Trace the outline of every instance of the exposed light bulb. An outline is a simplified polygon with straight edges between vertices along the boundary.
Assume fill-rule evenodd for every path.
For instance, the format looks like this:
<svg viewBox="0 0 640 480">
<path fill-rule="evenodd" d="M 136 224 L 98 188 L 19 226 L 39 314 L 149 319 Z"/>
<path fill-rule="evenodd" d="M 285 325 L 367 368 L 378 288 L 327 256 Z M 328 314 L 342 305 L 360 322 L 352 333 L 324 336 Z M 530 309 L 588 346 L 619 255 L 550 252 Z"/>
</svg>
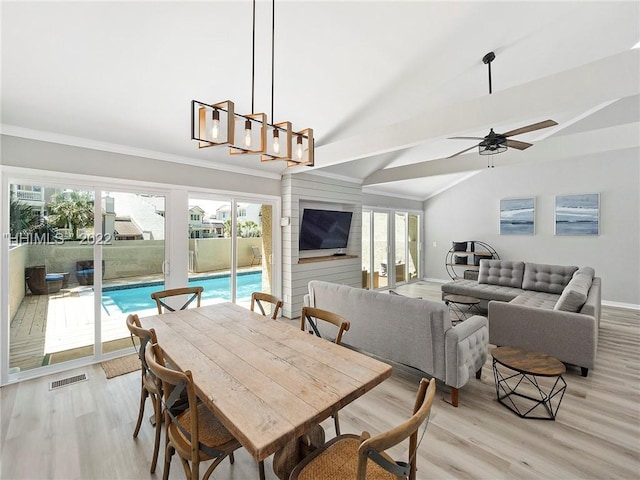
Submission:
<svg viewBox="0 0 640 480">
<path fill-rule="evenodd" d="M 211 135 L 212 139 L 216 141 L 220 139 L 219 134 L 220 136 L 220 128 L 219 111 L 217 110 L 213 110 L 212 115 L 212 122 Z"/>
<path fill-rule="evenodd" d="M 252 142 L 251 121 L 246 119 L 245 124 L 245 130 L 244 143 L 246 147 L 251 147 Z"/>
<path fill-rule="evenodd" d="M 273 133 L 273 149 L 274 153 L 279 154 L 280 152 L 279 132 L 276 128 Z"/>
<path fill-rule="evenodd" d="M 303 156 L 303 151 L 302 136 L 298 136 L 297 139 L 296 152 L 296 156 L 298 160 L 302 160 Z"/>
</svg>

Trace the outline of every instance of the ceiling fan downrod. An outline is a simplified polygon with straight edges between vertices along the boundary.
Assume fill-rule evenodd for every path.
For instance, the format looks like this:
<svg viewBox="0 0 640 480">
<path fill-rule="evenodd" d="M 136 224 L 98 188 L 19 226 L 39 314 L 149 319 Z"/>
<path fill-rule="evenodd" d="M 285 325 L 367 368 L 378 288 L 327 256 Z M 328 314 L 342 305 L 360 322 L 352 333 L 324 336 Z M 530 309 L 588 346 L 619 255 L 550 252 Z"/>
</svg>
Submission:
<svg viewBox="0 0 640 480">
<path fill-rule="evenodd" d="M 495 58 L 495 53 L 493 52 L 489 52 L 482 59 L 483 63 L 488 65 L 489 87 L 489 92 L 491 95 L 492 91 L 492 86 L 491 67 L 491 63 Z"/>
</svg>

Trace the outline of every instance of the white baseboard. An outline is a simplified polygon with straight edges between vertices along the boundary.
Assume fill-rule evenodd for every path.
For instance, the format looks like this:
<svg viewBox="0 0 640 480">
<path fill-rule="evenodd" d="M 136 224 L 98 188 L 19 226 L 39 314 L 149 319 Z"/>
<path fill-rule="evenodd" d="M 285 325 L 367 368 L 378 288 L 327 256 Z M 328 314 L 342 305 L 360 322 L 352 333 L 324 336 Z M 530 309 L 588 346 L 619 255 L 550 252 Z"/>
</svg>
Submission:
<svg viewBox="0 0 640 480">
<path fill-rule="evenodd" d="M 452 281 L 451 279 L 445 279 L 427 278 L 423 277 L 422 280 L 428 282 L 439 283 L 443 284 Z"/>
<path fill-rule="evenodd" d="M 603 306 L 606 306 L 616 308 L 632 310 L 636 310 L 636 311 L 640 310 L 640 305 L 617 302 L 613 302 L 604 300 L 601 302 Z"/>
</svg>

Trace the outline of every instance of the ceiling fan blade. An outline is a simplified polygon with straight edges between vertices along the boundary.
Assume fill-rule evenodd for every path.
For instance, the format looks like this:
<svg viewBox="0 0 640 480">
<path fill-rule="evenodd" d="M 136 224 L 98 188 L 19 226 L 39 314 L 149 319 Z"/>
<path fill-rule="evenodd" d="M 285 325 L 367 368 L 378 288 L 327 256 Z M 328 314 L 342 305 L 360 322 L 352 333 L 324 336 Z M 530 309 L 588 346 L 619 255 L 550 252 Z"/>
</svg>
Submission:
<svg viewBox="0 0 640 480">
<path fill-rule="evenodd" d="M 485 138 L 483 137 L 450 137 L 447 139 L 467 139 L 482 140 Z"/>
<path fill-rule="evenodd" d="M 502 134 L 503 136 L 507 137 L 511 136 L 530 132 L 541 129 L 546 128 L 557 125 L 557 122 L 550 120 L 540 122 L 536 123 L 526 126 L 518 128 Z"/>
<path fill-rule="evenodd" d="M 520 141 L 511 139 L 507 139 L 506 143 L 507 147 L 516 149 L 521 150 L 523 150 L 533 145 L 530 143 Z"/>
<path fill-rule="evenodd" d="M 450 156 L 446 157 L 445 158 L 445 159 L 449 159 L 459 155 L 473 149 L 477 147 L 477 144 L 474 145 L 468 148 L 458 152 Z"/>
</svg>

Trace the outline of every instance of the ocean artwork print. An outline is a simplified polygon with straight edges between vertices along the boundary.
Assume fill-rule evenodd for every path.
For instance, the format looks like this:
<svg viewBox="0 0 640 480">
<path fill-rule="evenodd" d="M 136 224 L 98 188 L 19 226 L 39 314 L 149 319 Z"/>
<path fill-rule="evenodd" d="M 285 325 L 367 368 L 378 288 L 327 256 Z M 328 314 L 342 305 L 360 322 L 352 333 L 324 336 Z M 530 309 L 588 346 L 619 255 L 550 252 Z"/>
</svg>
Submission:
<svg viewBox="0 0 640 480">
<path fill-rule="evenodd" d="M 509 198 L 500 200 L 500 235 L 531 235 L 535 234 L 535 197 L 530 197 L 526 198 Z"/>
<path fill-rule="evenodd" d="M 594 194 L 560 195 L 556 196 L 555 203 L 555 235 L 599 235 L 599 193 Z"/>
</svg>

